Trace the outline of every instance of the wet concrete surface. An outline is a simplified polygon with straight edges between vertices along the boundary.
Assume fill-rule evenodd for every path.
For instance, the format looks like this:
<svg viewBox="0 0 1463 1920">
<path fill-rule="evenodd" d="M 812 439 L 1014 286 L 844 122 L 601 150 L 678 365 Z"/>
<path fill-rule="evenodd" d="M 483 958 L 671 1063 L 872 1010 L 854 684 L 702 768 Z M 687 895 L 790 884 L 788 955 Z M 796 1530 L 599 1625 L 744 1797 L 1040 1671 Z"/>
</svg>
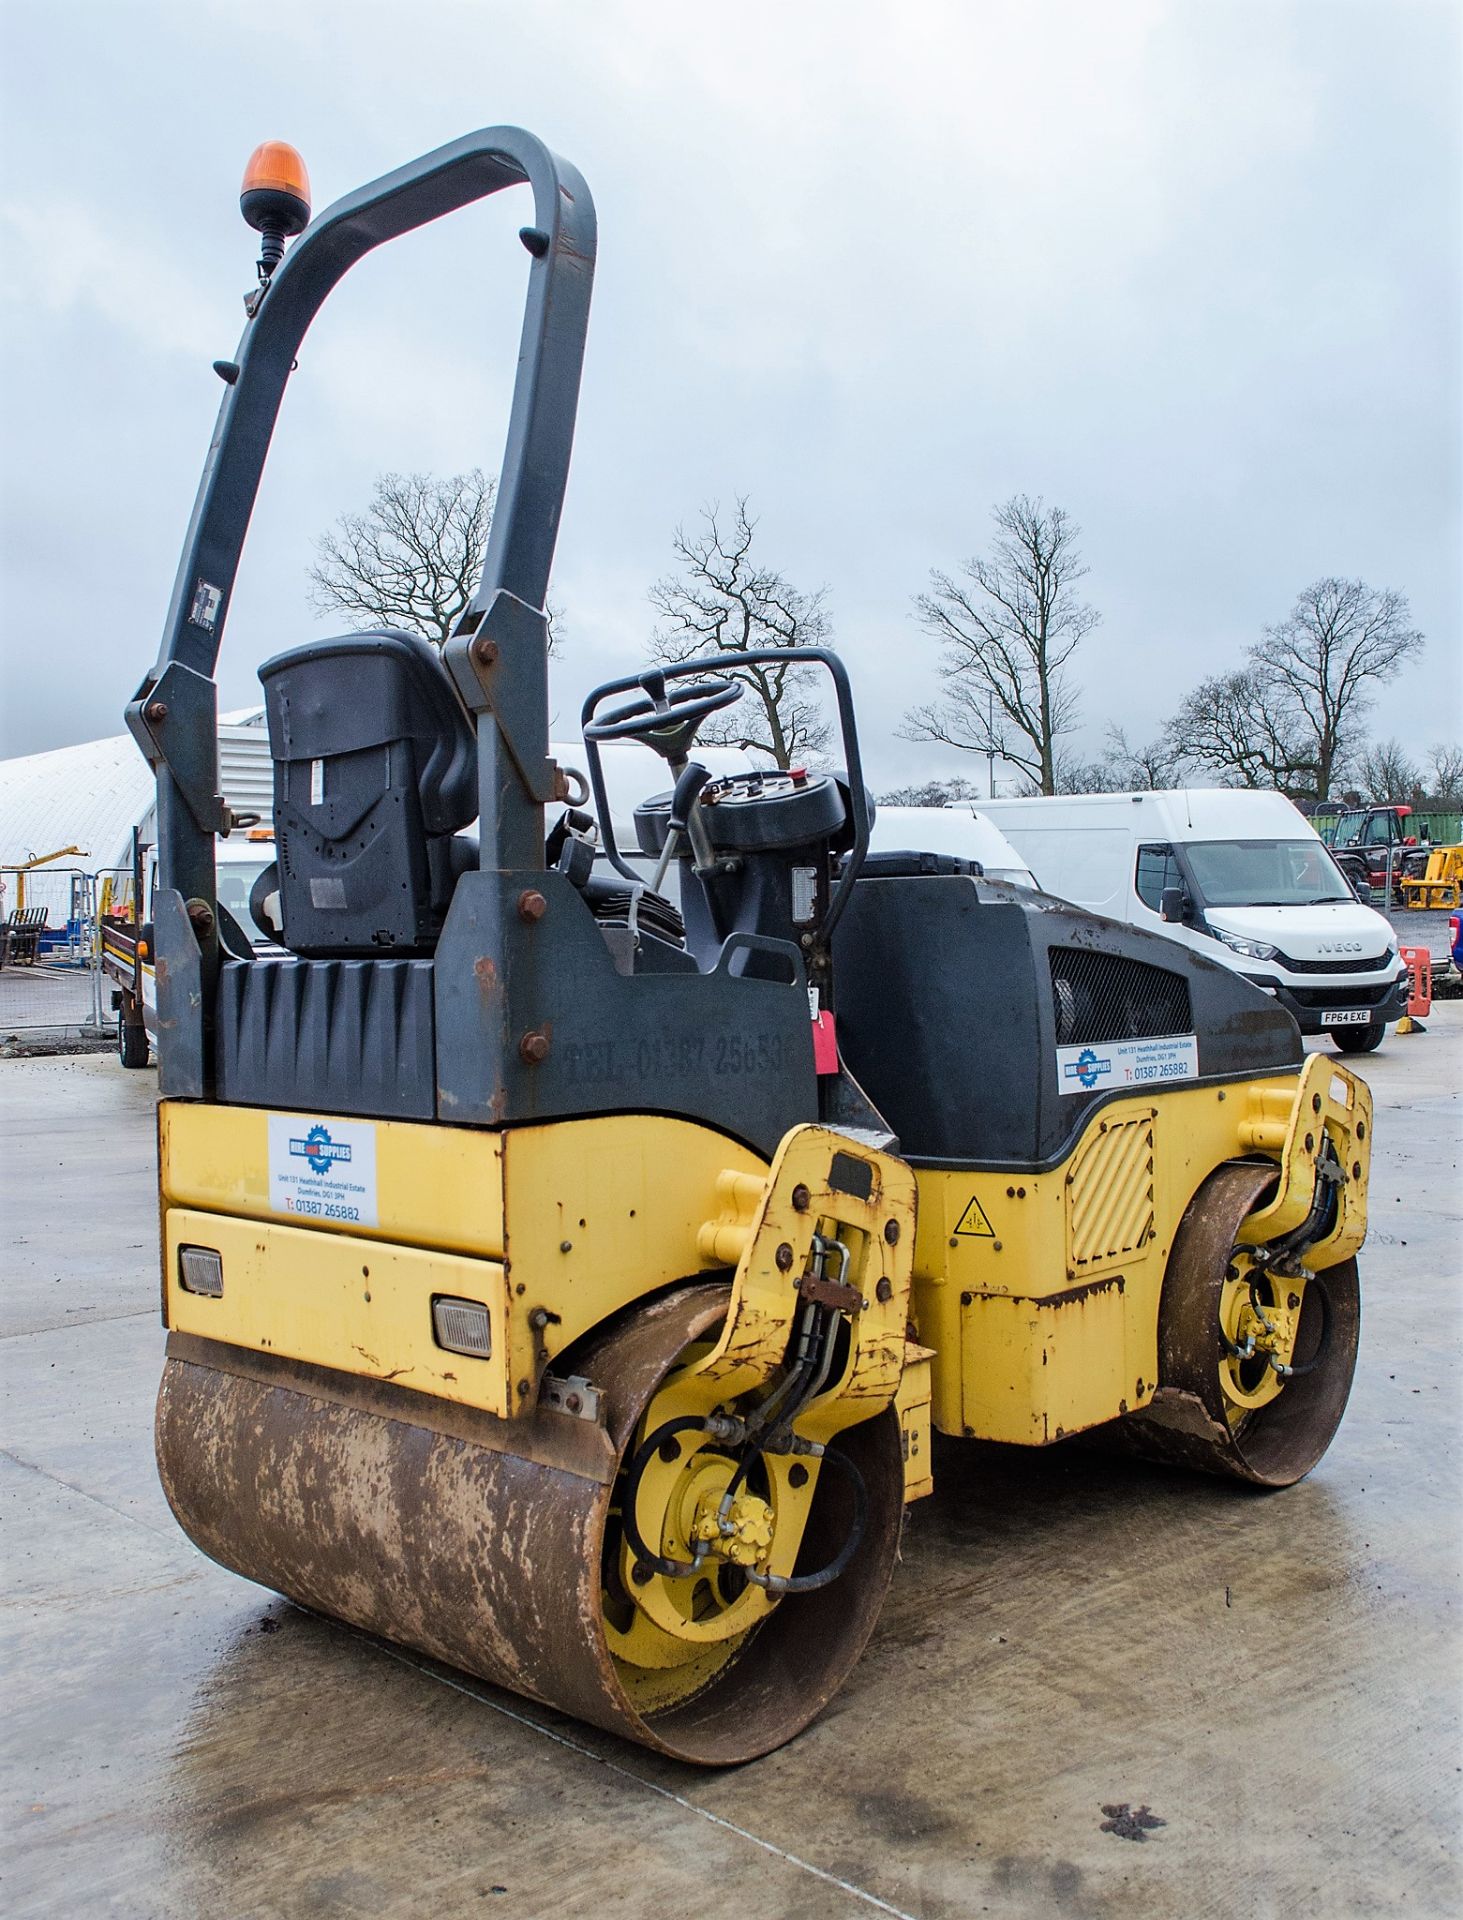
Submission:
<svg viewBox="0 0 1463 1920">
<path fill-rule="evenodd" d="M 1070 1448 L 1034 1455 L 949 1443 L 938 1450 L 936 1496 L 912 1509 L 901 1566 L 870 1650 L 824 1718 L 782 1753 L 728 1774 L 695 1773 L 298 1611 L 203 1560 L 175 1528 L 153 1474 L 149 1423 L 163 1340 L 156 1316 L 153 1078 L 104 1058 L 0 1061 L 4 1241 L 0 1282 L 5 1597 L 4 1904 L 9 1915 L 187 1916 L 724 1915 L 1091 1916 L 1443 1916 L 1463 1911 L 1459 1475 L 1459 1155 L 1463 1004 L 1438 1005 L 1427 1031 L 1357 1061 L 1377 1096 L 1372 1238 L 1363 1258 L 1366 1320 L 1357 1389 L 1337 1443 L 1308 1482 L 1268 1497 Z"/>
</svg>

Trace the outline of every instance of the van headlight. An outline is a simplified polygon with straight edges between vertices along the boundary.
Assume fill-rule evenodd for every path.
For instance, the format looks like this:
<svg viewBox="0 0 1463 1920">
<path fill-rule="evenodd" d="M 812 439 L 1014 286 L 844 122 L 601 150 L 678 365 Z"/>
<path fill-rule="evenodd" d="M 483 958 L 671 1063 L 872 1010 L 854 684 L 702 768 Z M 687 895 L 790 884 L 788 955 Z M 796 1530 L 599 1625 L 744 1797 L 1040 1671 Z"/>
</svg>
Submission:
<svg viewBox="0 0 1463 1920">
<path fill-rule="evenodd" d="M 1218 928 L 1213 928 L 1214 935 L 1229 948 L 1242 955 L 1256 960 L 1269 961 L 1276 957 L 1278 949 L 1273 945 L 1243 937 Z"/>
</svg>

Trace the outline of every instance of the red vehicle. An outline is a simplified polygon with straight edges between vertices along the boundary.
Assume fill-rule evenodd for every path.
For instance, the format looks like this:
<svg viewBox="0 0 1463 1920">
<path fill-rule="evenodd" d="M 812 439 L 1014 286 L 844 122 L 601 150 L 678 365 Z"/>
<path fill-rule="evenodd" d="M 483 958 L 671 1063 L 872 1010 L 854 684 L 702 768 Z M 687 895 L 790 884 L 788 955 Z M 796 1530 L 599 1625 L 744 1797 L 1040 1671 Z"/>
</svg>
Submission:
<svg viewBox="0 0 1463 1920">
<path fill-rule="evenodd" d="M 1335 858 L 1360 898 L 1371 900 L 1381 893 L 1384 905 L 1404 905 L 1400 881 L 1404 875 L 1423 875 L 1430 845 L 1409 829 L 1413 808 L 1399 803 L 1390 805 L 1349 808 L 1334 817 L 1334 825 L 1318 820 L 1314 823 L 1332 849 Z"/>
</svg>

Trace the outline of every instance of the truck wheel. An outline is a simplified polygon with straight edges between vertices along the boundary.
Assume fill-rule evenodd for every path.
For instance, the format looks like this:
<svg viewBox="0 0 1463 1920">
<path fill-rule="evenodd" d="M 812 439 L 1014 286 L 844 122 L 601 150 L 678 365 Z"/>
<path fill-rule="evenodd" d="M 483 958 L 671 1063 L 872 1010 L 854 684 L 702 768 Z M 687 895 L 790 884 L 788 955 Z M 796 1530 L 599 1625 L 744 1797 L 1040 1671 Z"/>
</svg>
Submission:
<svg viewBox="0 0 1463 1920">
<path fill-rule="evenodd" d="M 149 1061 L 149 1043 L 146 1028 L 142 1024 L 132 1025 L 127 1022 L 125 1007 L 118 1011 L 118 1055 L 123 1068 L 142 1068 L 147 1066 Z"/>
<path fill-rule="evenodd" d="M 1378 1048 L 1385 1036 L 1385 1022 L 1377 1021 L 1363 1027 L 1339 1028 L 1332 1029 L 1332 1037 L 1339 1051 L 1348 1054 L 1371 1052 Z"/>
</svg>

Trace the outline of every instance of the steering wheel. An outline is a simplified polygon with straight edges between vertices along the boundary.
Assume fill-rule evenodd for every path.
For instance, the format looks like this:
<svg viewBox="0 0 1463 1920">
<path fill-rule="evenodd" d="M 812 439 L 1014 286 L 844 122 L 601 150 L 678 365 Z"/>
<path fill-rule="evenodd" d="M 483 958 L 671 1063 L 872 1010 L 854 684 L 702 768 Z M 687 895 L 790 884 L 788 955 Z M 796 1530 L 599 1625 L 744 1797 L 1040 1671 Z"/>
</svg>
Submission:
<svg viewBox="0 0 1463 1920">
<path fill-rule="evenodd" d="M 739 682 L 719 675 L 684 683 L 667 694 L 665 675 L 655 670 L 640 677 L 646 693 L 585 726 L 584 735 L 588 741 L 637 740 L 673 760 L 683 755 L 702 720 L 740 700 L 744 689 Z"/>
</svg>

